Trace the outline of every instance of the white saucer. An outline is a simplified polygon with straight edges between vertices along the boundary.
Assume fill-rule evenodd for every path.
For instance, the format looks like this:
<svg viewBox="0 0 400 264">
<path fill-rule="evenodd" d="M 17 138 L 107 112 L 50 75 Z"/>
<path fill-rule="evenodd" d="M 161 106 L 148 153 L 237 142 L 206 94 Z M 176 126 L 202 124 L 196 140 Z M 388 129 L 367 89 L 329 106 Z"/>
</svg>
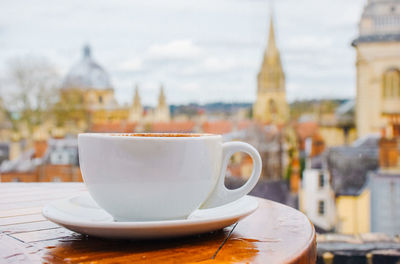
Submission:
<svg viewBox="0 0 400 264">
<path fill-rule="evenodd" d="M 258 202 L 255 197 L 245 196 L 234 202 L 216 208 L 197 210 L 190 215 L 188 219 L 180 220 L 156 221 L 128 222 L 114 222 L 113 217 L 99 207 L 92 199 L 89 194 L 84 194 L 76 197 L 52 202 L 44 207 L 42 213 L 47 219 L 73 231 L 80 233 L 99 237 L 129 239 L 144 239 L 174 237 L 203 233 L 217 230 L 233 224 L 239 220 L 247 216 L 256 210 L 258 206 Z"/>
</svg>

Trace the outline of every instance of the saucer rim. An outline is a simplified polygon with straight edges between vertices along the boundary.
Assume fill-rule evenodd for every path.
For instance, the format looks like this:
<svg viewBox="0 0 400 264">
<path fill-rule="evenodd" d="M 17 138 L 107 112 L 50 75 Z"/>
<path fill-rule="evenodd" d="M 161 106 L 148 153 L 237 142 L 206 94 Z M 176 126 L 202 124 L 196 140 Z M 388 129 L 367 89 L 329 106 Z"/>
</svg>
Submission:
<svg viewBox="0 0 400 264">
<path fill-rule="evenodd" d="M 241 219 L 248 216 L 257 210 L 259 206 L 259 202 L 256 197 L 246 195 L 233 202 L 218 207 L 206 209 L 197 209 L 202 211 L 209 210 L 217 210 L 222 207 L 232 205 L 241 201 L 239 200 L 247 199 L 251 206 L 240 212 L 227 215 L 204 218 L 183 219 L 169 220 L 142 221 L 112 222 L 100 222 L 80 220 L 65 220 L 56 217 L 51 212 L 53 206 L 55 210 L 58 210 L 55 205 L 63 202 L 67 202 L 72 199 L 79 197 L 85 196 L 88 194 L 82 194 L 54 201 L 45 205 L 42 210 L 42 214 L 46 219 L 63 226 L 78 226 L 82 228 L 93 228 L 97 227 L 110 228 L 116 228 L 116 229 L 129 227 L 142 228 L 154 228 L 158 227 L 163 228 L 180 226 L 184 225 L 186 226 L 206 224 L 211 222 L 221 222 L 233 219 Z M 98 206 L 97 210 L 106 211 Z"/>
</svg>

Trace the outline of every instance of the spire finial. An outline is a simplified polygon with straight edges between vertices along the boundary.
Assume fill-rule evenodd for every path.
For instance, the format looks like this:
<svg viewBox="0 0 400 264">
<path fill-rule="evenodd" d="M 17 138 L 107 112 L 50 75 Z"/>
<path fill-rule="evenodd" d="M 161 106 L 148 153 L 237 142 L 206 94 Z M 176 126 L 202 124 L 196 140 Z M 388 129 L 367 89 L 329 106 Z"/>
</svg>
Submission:
<svg viewBox="0 0 400 264">
<path fill-rule="evenodd" d="M 160 85 L 160 97 L 164 97 L 165 96 L 164 91 L 164 87 L 162 83 Z"/>
<path fill-rule="evenodd" d="M 267 53 L 268 55 L 272 55 L 276 53 L 277 52 L 277 48 L 275 34 L 274 23 L 273 16 L 271 13 L 270 20 L 269 33 L 268 40 Z"/>
<path fill-rule="evenodd" d="M 268 50 L 276 49 L 275 31 L 274 28 L 274 2 L 273 0 L 269 0 L 270 25 L 269 28 L 268 46 Z"/>
<path fill-rule="evenodd" d="M 135 96 L 139 96 L 139 86 L 137 83 L 135 86 Z"/>
<path fill-rule="evenodd" d="M 162 83 L 160 85 L 160 92 L 158 100 L 159 98 L 159 105 L 163 105 L 166 104 L 166 99 L 164 91 L 164 87 Z"/>
<path fill-rule="evenodd" d="M 86 44 L 83 49 L 83 56 L 86 57 L 91 57 L 91 49 L 89 45 L 87 44 Z"/>
<path fill-rule="evenodd" d="M 133 106 L 136 107 L 141 107 L 141 101 L 139 93 L 139 87 L 137 83 L 135 86 L 135 92 L 133 100 Z"/>
<path fill-rule="evenodd" d="M 269 2 L 269 7 L 270 17 L 272 18 L 274 14 L 274 2 L 275 1 L 271 0 Z"/>
</svg>

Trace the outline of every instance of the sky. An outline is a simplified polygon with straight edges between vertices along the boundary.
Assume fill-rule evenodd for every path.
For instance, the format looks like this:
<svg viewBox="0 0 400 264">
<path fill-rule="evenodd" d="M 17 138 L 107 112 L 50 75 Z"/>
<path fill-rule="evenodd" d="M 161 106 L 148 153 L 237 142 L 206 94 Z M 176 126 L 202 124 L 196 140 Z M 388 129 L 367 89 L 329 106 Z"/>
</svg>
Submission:
<svg viewBox="0 0 400 264">
<path fill-rule="evenodd" d="M 220 101 L 229 102 L 253 102 L 256 97 L 256 77 L 260 67 L 268 36 L 269 20 L 272 9 L 277 41 L 286 77 L 287 100 L 334 98 L 351 98 L 355 96 L 355 51 L 350 42 L 357 36 L 359 19 L 366 0 L 277 0 L 271 3 L 265 0 L 150 0 L 143 1 L 110 0 L 29 0 L 0 0 L 0 75 L 4 75 L 11 60 L 30 56 L 43 57 L 56 67 L 61 77 L 65 76 L 73 64 L 77 63 L 82 55 L 82 46 L 87 44 L 91 45 L 93 58 L 108 71 L 117 99 L 121 104 L 132 102 L 134 87 L 138 85 L 143 104 L 155 106 L 161 82 L 164 87 L 169 104 L 203 103 Z"/>
</svg>

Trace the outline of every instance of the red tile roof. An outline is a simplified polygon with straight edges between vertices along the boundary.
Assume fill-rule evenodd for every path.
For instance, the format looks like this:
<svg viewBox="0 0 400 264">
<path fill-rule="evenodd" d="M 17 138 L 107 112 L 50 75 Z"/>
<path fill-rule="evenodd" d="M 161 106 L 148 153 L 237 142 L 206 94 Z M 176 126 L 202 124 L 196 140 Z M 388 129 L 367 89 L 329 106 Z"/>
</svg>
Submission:
<svg viewBox="0 0 400 264">
<path fill-rule="evenodd" d="M 134 132 L 135 128 L 137 124 L 135 123 L 115 122 L 111 122 L 109 123 L 101 123 L 93 124 L 91 128 L 90 129 L 91 132 L 100 133 L 110 132 L 119 133 L 129 133 Z"/>
<path fill-rule="evenodd" d="M 231 176 L 239 178 L 241 177 L 241 165 L 239 164 L 230 164 L 227 169 L 229 170 Z"/>
<path fill-rule="evenodd" d="M 305 140 L 306 138 L 315 136 L 318 132 L 319 128 L 318 124 L 315 122 L 303 122 L 295 125 L 295 129 L 296 133 L 300 140 Z"/>
<path fill-rule="evenodd" d="M 195 124 L 195 122 L 191 121 L 185 121 L 181 122 L 159 122 L 151 124 L 151 132 L 179 132 L 183 133 L 194 132 Z"/>
<path fill-rule="evenodd" d="M 207 122 L 203 123 L 202 127 L 202 131 L 205 133 L 218 134 L 225 134 L 231 132 L 233 128 L 233 126 L 232 122 L 225 120 L 219 120 L 221 121 Z"/>
<path fill-rule="evenodd" d="M 237 130 L 243 130 L 248 128 L 252 125 L 252 121 L 250 120 L 241 120 L 243 121 L 239 121 L 237 125 Z"/>
<path fill-rule="evenodd" d="M 304 123 L 299 123 L 295 125 L 295 130 L 299 140 L 299 146 L 300 150 L 304 150 L 305 148 L 305 142 L 306 138 L 312 138 L 312 145 L 311 156 L 315 156 L 318 155 L 324 151 L 325 147 L 325 143 L 323 138 L 320 134 L 319 131 L 319 127 L 318 123 L 314 122 L 302 122 Z"/>
</svg>

